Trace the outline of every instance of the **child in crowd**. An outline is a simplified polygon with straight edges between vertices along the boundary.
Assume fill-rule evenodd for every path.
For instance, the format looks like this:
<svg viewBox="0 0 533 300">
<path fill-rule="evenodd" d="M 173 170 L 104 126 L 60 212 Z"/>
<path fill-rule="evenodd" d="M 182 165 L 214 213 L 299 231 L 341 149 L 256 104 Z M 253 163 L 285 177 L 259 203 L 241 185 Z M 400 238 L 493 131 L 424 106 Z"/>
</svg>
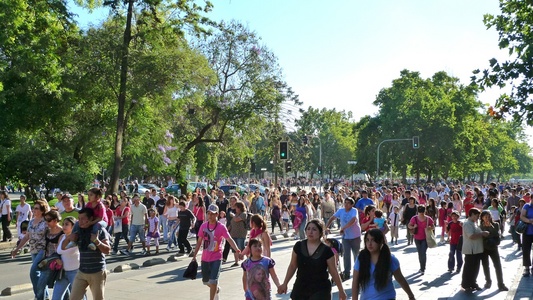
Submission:
<svg viewBox="0 0 533 300">
<path fill-rule="evenodd" d="M 273 259 L 263 256 L 262 243 L 260 239 L 252 238 L 247 245 L 250 255 L 250 257 L 244 261 L 241 265 L 243 272 L 242 282 L 246 300 L 259 299 L 271 299 L 271 290 L 270 286 L 269 275 L 271 276 L 274 283 L 279 289 L 280 283 L 274 268 L 275 264 Z"/>
<path fill-rule="evenodd" d="M 374 211 L 374 217 L 373 221 L 376 226 L 376 228 L 380 229 L 384 234 L 385 235 L 388 233 L 389 229 L 388 225 L 385 218 L 382 210 L 378 209 Z M 386 236 L 385 238 L 385 244 L 386 242 Z"/>
<path fill-rule="evenodd" d="M 154 240 L 154 244 L 156 248 L 155 254 L 159 254 L 159 244 L 160 232 L 159 219 L 155 210 L 156 209 L 150 208 L 148 211 L 149 218 L 148 219 L 148 230 L 146 242 L 147 251 L 144 256 L 148 256 L 151 255 L 150 250 L 151 239 L 153 238 Z"/>
<path fill-rule="evenodd" d="M 451 274 L 454 270 L 455 260 L 457 260 L 457 264 L 456 273 L 460 273 L 463 264 L 462 251 L 462 222 L 459 221 L 459 213 L 456 211 L 452 211 L 451 216 L 452 220 L 447 224 L 446 231 L 449 237 L 451 237 L 450 242 L 450 249 L 448 263 L 448 270 Z"/>
<path fill-rule="evenodd" d="M 93 241 L 95 240 L 101 229 L 107 227 L 108 221 L 105 207 L 102 201 L 101 202 L 102 193 L 101 189 L 97 188 L 91 188 L 88 193 L 89 197 L 89 201 L 85 207 L 93 210 L 93 220 L 88 223 L 89 226 L 92 226 L 91 235 L 90 237 L 91 241 L 88 246 L 89 249 L 94 251 L 97 248 Z M 77 221 L 73 229 L 71 234 L 67 238 L 69 242 L 66 247 L 66 249 L 71 248 L 77 246 L 79 232 L 80 230 L 79 224 Z"/>
<path fill-rule="evenodd" d="M 285 232 L 288 232 L 289 230 L 289 226 L 290 214 L 288 208 L 286 204 L 285 203 L 282 207 L 282 212 L 281 216 L 282 220 L 282 227 L 285 228 Z"/>
<path fill-rule="evenodd" d="M 446 214 L 446 221 L 445 223 L 447 228 L 447 224 L 449 224 L 452 220 L 452 214 L 455 210 L 454 209 L 454 204 L 453 202 L 449 202 L 447 205 Z M 447 238 L 446 243 L 449 243 L 450 241 L 450 235 L 448 235 Z M 457 211 L 458 215 L 460 212 L 461 211 Z"/>
<path fill-rule="evenodd" d="M 446 210 L 447 202 L 445 201 L 441 201 L 440 204 L 440 206 L 438 214 L 438 226 L 442 227 L 441 228 L 440 244 L 444 244 L 445 242 L 444 238 L 445 236 L 446 225 L 447 213 L 447 208 Z"/>
<path fill-rule="evenodd" d="M 226 216 L 226 212 L 222 211 L 220 211 L 219 214 L 219 219 L 218 221 L 222 224 L 226 226 L 227 222 Z"/>
<path fill-rule="evenodd" d="M 324 243 L 331 248 L 334 254 L 335 258 L 335 265 L 340 275 L 344 274 L 340 271 L 339 256 L 341 256 L 343 252 L 342 244 L 336 239 L 332 238 L 328 238 L 324 237 Z M 334 281 L 332 277 L 331 281 L 333 286 L 335 283 Z M 342 280 L 342 275 L 341 278 Z"/>
<path fill-rule="evenodd" d="M 389 215 L 388 220 L 390 223 L 391 242 L 391 246 L 393 243 L 398 246 L 398 234 L 401 217 L 399 213 L 399 209 L 398 205 L 393 206 L 393 210 Z"/>
</svg>

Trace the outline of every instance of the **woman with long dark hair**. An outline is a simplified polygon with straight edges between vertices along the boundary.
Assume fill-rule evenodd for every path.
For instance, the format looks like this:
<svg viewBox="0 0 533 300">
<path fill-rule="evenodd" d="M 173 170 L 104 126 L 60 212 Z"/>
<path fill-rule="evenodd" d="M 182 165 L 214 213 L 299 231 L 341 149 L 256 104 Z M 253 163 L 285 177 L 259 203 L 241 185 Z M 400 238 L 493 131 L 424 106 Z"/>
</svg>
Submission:
<svg viewBox="0 0 533 300">
<path fill-rule="evenodd" d="M 364 238 L 365 248 L 359 253 L 354 266 L 354 271 L 352 285 L 352 299 L 359 300 L 359 292 L 361 292 L 361 299 L 396 299 L 396 292 L 392 280 L 392 275 L 408 295 L 410 299 L 415 299 L 408 283 L 401 272 L 399 261 L 391 252 L 385 241 L 385 237 L 382 231 L 378 229 L 371 229 L 366 232 Z"/>
<path fill-rule="evenodd" d="M 501 291 L 508 291 L 508 289 L 503 282 L 503 273 L 498 248 L 500 240 L 499 224 L 492 219 L 491 212 L 484 210 L 480 216 L 480 226 L 481 230 L 490 232 L 488 236 L 483 238 L 483 254 L 481 260 L 486 281 L 485 288 L 490 288 L 492 283 L 490 276 L 489 256 L 492 261 L 495 269 L 498 283 L 498 289 Z"/>
</svg>

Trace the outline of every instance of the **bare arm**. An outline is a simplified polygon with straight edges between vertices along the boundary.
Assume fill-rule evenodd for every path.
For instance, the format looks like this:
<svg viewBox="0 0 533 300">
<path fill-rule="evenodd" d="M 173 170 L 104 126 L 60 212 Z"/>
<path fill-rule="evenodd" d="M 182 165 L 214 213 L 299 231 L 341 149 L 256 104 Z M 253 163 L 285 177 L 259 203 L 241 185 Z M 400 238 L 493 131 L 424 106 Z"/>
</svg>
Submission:
<svg viewBox="0 0 533 300">
<path fill-rule="evenodd" d="M 242 278 L 243 289 L 246 293 L 247 289 L 247 272 L 245 271 L 244 270 Z"/>
<path fill-rule="evenodd" d="M 358 273 L 359 273 L 357 270 L 353 270 L 352 290 L 352 300 L 358 300 L 359 298 L 359 292 Z"/>
<path fill-rule="evenodd" d="M 11 257 L 14 258 L 20 249 L 27 243 L 30 238 L 30 233 L 26 233 L 22 240 L 21 239 L 18 245 L 11 253 Z"/>
<path fill-rule="evenodd" d="M 292 250 L 291 260 L 289 265 L 287 269 L 286 275 L 284 281 L 278 288 L 278 294 L 283 294 L 287 293 L 287 285 L 288 283 L 292 278 L 297 269 L 297 257 L 296 253 Z"/>
<path fill-rule="evenodd" d="M 409 285 L 402 273 L 400 268 L 397 269 L 397 270 L 393 272 L 394 277 L 398 283 L 399 283 L 402 288 L 407 294 L 409 298 L 409 300 L 415 299 L 415 297 L 412 291 L 411 290 Z M 354 275 L 354 279 L 355 281 L 355 277 Z"/>
<path fill-rule="evenodd" d="M 274 268 L 270 268 L 269 271 L 271 277 L 276 286 L 277 287 L 279 288 L 281 284 L 280 283 L 277 275 Z"/>
</svg>

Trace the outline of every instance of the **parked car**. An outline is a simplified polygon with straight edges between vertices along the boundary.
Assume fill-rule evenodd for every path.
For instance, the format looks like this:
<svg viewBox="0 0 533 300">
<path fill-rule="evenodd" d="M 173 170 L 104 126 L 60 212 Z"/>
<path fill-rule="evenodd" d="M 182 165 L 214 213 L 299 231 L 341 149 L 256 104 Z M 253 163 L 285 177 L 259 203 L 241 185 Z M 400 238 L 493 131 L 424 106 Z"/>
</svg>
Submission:
<svg viewBox="0 0 533 300">
<path fill-rule="evenodd" d="M 160 188 L 160 187 L 155 184 L 147 183 L 143 183 L 142 185 L 146 187 L 151 189 L 153 188 L 155 189 L 157 193 L 159 193 L 161 189 Z"/>
<path fill-rule="evenodd" d="M 174 184 L 167 186 L 165 189 L 165 191 L 169 194 L 179 197 L 181 194 L 181 190 L 179 184 Z"/>
<path fill-rule="evenodd" d="M 227 197 L 228 196 L 234 192 L 238 192 L 241 195 L 243 195 L 246 190 L 246 188 L 240 185 L 230 184 L 232 185 L 224 185 L 219 187 L 219 189 L 223 191 Z"/>
<path fill-rule="evenodd" d="M 142 195 L 147 191 L 150 191 L 151 189 L 150 187 L 146 186 L 143 184 L 138 184 L 138 190 L 137 192 Z M 126 184 L 126 191 L 129 192 L 133 190 L 133 188 L 131 188 L 131 184 Z"/>
<path fill-rule="evenodd" d="M 254 193 L 255 193 L 256 190 L 260 190 L 259 191 L 261 195 L 265 195 L 265 190 L 267 189 L 263 186 L 259 184 L 245 184 L 247 191 Z"/>
<path fill-rule="evenodd" d="M 201 188 L 199 189 L 205 188 L 209 193 L 208 184 L 207 182 L 189 182 L 187 186 L 187 191 L 189 192 L 193 192 L 197 189 L 195 188 Z"/>
</svg>

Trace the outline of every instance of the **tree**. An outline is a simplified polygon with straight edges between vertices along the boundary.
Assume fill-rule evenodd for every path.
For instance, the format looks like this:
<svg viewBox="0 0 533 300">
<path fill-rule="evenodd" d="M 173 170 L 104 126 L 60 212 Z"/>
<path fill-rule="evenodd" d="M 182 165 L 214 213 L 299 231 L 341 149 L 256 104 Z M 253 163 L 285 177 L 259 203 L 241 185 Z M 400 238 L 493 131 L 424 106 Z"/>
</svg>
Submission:
<svg viewBox="0 0 533 300">
<path fill-rule="evenodd" d="M 115 0 L 104 2 L 104 5 L 109 7 L 119 17 L 124 6 L 126 13 L 119 56 L 120 60 L 120 70 L 118 90 L 116 96 L 118 109 L 116 119 L 116 127 L 114 159 L 109 192 L 116 192 L 123 162 L 123 156 L 125 141 L 125 136 L 128 125 L 129 116 L 138 105 L 140 98 L 135 97 L 134 89 L 130 82 L 132 71 L 130 59 L 134 57 L 131 52 L 131 44 L 137 40 L 139 44 L 156 36 L 159 31 L 179 37 L 183 36 L 185 26 L 191 26 L 196 34 L 206 32 L 200 25 L 212 22 L 202 16 L 202 12 L 208 12 L 212 6 L 210 2 L 206 2 L 204 6 L 200 6 L 194 1 L 188 0 L 175 2 L 132 0 L 121 1 Z M 88 8 L 93 8 L 100 3 L 93 0 L 78 0 Z M 148 82 L 159 84 L 164 87 L 165 82 L 151 81 L 152 76 L 146 77 Z M 141 95 L 149 94 L 147 90 L 142 90 Z M 154 48 L 145 48 L 148 53 Z M 153 70 L 152 75 L 156 75 L 158 70 Z M 158 40 L 164 43 L 164 38 Z"/>
<path fill-rule="evenodd" d="M 175 135 L 182 137 L 183 145 L 179 147 L 176 163 L 177 178 L 184 188 L 187 167 L 190 163 L 190 152 L 202 144 L 214 144 L 218 148 L 222 145 L 228 147 L 232 141 L 245 141 L 249 139 L 251 143 L 240 143 L 242 151 L 238 151 L 225 156 L 226 161 L 248 161 L 245 157 L 249 154 L 248 160 L 252 156 L 250 149 L 261 135 L 260 130 L 265 119 L 274 118 L 279 110 L 280 104 L 285 101 L 293 101 L 298 99 L 281 79 L 281 71 L 277 63 L 276 57 L 264 46 L 260 44 L 260 39 L 255 32 L 236 22 L 232 22 L 228 24 L 222 24 L 220 30 L 206 39 L 199 41 L 198 47 L 207 58 L 211 67 L 217 73 L 217 82 L 206 91 L 203 97 L 197 97 L 195 102 L 190 103 L 188 109 L 191 113 L 189 118 L 181 120 L 173 126 Z M 243 172 L 246 167 L 244 163 L 238 166 Z"/>
<path fill-rule="evenodd" d="M 475 70 L 472 79 L 473 83 L 477 84 L 483 89 L 494 87 L 502 88 L 511 84 L 510 94 L 502 94 L 496 102 L 496 109 L 490 108 L 489 113 L 492 117 L 500 118 L 506 115 L 512 116 L 515 120 L 526 121 L 528 125 L 533 125 L 533 100 L 530 96 L 533 92 L 533 50 L 531 46 L 533 42 L 533 6 L 530 1 L 512 0 L 500 0 L 500 6 L 501 14 L 496 16 L 488 14 L 484 16 L 484 24 L 489 28 L 495 28 L 499 34 L 499 40 L 498 45 L 500 49 L 508 49 L 510 59 L 500 62 L 494 57 L 489 62 L 489 68 L 482 70 Z"/>
</svg>

